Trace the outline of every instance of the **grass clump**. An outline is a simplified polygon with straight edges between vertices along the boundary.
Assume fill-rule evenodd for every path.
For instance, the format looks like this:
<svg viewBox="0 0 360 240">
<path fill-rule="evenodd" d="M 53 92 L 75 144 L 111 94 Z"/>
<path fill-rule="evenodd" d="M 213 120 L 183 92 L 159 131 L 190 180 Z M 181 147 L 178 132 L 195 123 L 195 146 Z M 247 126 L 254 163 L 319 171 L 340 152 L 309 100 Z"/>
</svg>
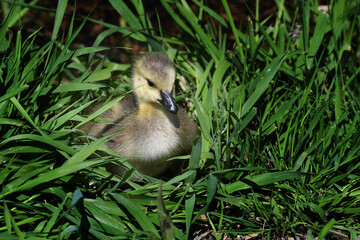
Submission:
<svg viewBox="0 0 360 240">
<path fill-rule="evenodd" d="M 277 15 L 271 26 L 268 19 L 260 22 L 258 14 L 250 15 L 247 30 L 240 30 L 234 21 L 227 1 L 222 1 L 225 17 L 202 2 L 170 1 L 161 0 L 161 4 L 179 29 L 179 35 L 172 35 L 154 27 L 146 15 L 141 0 L 128 5 L 121 1 L 110 1 L 115 10 L 127 21 L 127 27 L 120 27 L 88 18 L 78 27 L 74 26 L 75 14 L 71 17 L 69 32 L 58 35 L 67 2 L 59 1 L 51 40 L 41 46 L 35 44 L 41 29 L 24 38 L 21 31 L 10 28 L 22 7 L 36 7 L 22 4 L 11 10 L 1 24 L 0 107 L 1 204 L 1 238 L 30 238 L 137 239 L 191 239 L 197 237 L 227 239 L 254 234 L 260 238 L 300 237 L 355 238 L 360 233 L 359 216 L 359 135 L 359 40 L 359 3 L 355 1 L 332 1 L 328 7 L 328 12 L 319 11 L 317 1 L 298 1 L 295 15 L 291 18 L 284 1 L 277 1 Z M 194 145 L 187 169 L 182 174 L 164 182 L 144 176 L 144 183 L 132 182 L 130 176 L 138 173 L 132 169 L 122 178 L 108 174 L 102 165 L 110 161 L 121 161 L 131 169 L 124 160 L 113 154 L 104 154 L 96 150 L 108 151 L 104 146 L 105 138 L 82 143 L 77 138 L 83 134 L 78 128 L 114 104 L 129 90 L 128 83 L 110 81 L 115 72 L 120 72 L 127 81 L 129 65 L 116 64 L 107 58 L 110 48 L 101 46 L 103 39 L 116 32 L 147 45 L 150 51 L 165 51 L 176 64 L 179 79 L 186 79 L 187 88 L 178 88 L 178 98 L 188 98 L 191 103 L 189 110 L 198 121 L 201 135 Z M 103 24 L 106 29 L 90 47 L 74 49 L 73 43 L 87 20 Z M 110 99 L 97 113 L 90 116 L 81 115 L 84 109 L 95 102 L 97 98 Z"/>
</svg>

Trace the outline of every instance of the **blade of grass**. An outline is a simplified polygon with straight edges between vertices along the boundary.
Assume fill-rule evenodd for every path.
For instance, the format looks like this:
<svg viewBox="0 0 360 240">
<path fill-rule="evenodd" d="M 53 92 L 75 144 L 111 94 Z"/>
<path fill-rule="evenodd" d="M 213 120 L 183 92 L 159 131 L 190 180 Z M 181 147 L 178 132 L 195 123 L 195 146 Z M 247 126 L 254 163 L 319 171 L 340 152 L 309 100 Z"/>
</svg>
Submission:
<svg viewBox="0 0 360 240">
<path fill-rule="evenodd" d="M 117 202 L 117 203 L 122 205 L 137 221 L 140 225 L 141 227 L 144 231 L 148 231 L 154 234 L 156 237 L 160 238 L 160 236 L 158 232 L 153 224 L 149 218 L 145 215 L 145 211 L 142 211 L 140 206 L 135 203 L 130 199 L 120 194 L 114 193 L 110 193 L 110 194 Z"/>
<path fill-rule="evenodd" d="M 225 190 L 229 193 L 255 187 L 258 187 L 266 185 L 273 184 L 280 181 L 291 180 L 298 177 L 306 175 L 306 173 L 296 172 L 275 172 L 271 173 L 267 173 L 259 175 L 252 176 L 248 176 L 241 180 L 227 185 L 225 186 Z"/>
<path fill-rule="evenodd" d="M 243 117 L 253 106 L 256 102 L 267 89 L 270 82 L 273 78 L 277 72 L 281 65 L 285 59 L 288 53 L 287 53 L 282 56 L 278 57 L 261 72 L 259 76 L 255 79 L 253 84 L 252 85 L 255 89 L 248 98 L 244 104 L 241 110 L 241 117 Z"/>
<path fill-rule="evenodd" d="M 53 30 L 51 39 L 54 40 L 56 39 L 61 25 L 62 21 L 67 5 L 67 0 L 59 0 L 58 3 L 56 10 L 55 20 Z"/>
</svg>

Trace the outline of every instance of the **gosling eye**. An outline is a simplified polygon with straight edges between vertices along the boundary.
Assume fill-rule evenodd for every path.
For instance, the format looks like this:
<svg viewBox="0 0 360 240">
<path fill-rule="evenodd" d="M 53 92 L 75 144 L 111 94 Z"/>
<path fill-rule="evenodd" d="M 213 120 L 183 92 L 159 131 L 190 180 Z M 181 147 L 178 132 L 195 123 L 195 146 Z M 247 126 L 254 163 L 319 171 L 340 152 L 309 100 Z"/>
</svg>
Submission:
<svg viewBox="0 0 360 240">
<path fill-rule="evenodd" d="M 148 85 L 152 88 L 156 88 L 156 87 L 155 83 L 148 79 L 146 79 L 148 83 Z"/>
</svg>

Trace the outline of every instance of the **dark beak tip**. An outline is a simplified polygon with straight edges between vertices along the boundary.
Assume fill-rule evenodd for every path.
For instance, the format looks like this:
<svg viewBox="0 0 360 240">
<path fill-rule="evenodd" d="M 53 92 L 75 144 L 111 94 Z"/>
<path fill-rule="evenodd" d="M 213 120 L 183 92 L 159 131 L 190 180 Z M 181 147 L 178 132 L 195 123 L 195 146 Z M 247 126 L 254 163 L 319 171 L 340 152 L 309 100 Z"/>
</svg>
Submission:
<svg viewBox="0 0 360 240">
<path fill-rule="evenodd" d="M 168 109 L 170 113 L 177 114 L 178 110 L 178 108 L 175 104 L 173 107 L 174 108 Z"/>
<path fill-rule="evenodd" d="M 163 104 L 170 113 L 176 114 L 178 111 L 178 107 L 177 107 L 175 99 L 172 96 L 170 92 L 170 94 L 163 92 L 161 92 L 162 98 L 159 102 Z"/>
</svg>

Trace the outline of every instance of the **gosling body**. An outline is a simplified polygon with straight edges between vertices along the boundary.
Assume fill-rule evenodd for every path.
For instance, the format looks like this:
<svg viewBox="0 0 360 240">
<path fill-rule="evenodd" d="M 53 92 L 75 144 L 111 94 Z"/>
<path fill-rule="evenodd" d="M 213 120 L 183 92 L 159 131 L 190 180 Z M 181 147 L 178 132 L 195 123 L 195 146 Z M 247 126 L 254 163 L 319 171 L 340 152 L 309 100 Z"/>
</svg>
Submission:
<svg viewBox="0 0 360 240">
<path fill-rule="evenodd" d="M 197 135 L 197 128 L 195 122 L 189 117 L 184 109 L 178 110 L 173 94 L 174 83 L 175 79 L 175 69 L 171 62 L 164 54 L 154 53 L 141 55 L 135 62 L 133 66 L 133 93 L 126 96 L 117 104 L 99 116 L 111 122 L 114 124 L 98 123 L 89 123 L 85 125 L 83 129 L 87 134 L 98 138 L 104 136 L 114 133 L 114 137 L 105 144 L 121 157 L 131 157 L 128 161 L 141 173 L 151 176 L 158 176 L 162 174 L 167 170 L 175 172 L 173 168 L 179 168 L 179 162 L 173 161 L 166 161 L 170 158 L 190 152 L 194 140 Z M 124 174 L 124 169 L 118 165 L 112 164 L 106 168 L 110 171 L 120 175 Z M 101 103 L 89 110 L 95 112 L 102 105 Z"/>
</svg>

